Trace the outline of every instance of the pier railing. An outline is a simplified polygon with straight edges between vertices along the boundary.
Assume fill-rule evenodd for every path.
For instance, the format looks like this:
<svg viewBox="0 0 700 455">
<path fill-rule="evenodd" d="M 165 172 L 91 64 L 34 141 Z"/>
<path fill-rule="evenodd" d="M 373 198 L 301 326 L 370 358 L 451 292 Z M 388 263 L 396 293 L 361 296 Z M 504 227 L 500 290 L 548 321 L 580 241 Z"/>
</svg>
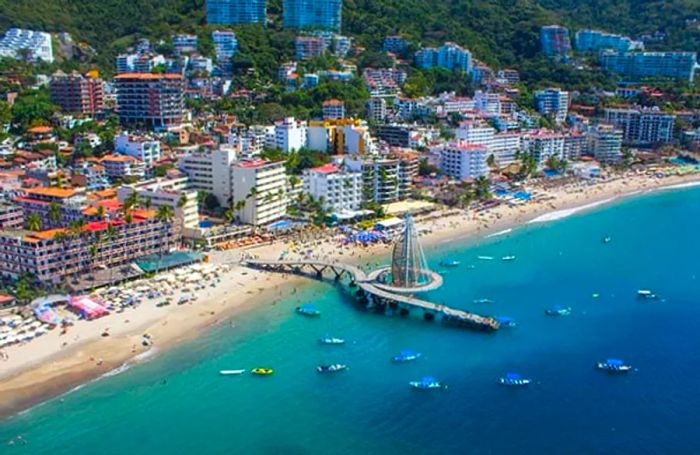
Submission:
<svg viewBox="0 0 700 455">
<path fill-rule="evenodd" d="M 412 308 L 422 309 L 426 315 L 440 316 L 445 323 L 486 331 L 494 331 L 499 329 L 499 322 L 492 317 L 480 315 L 419 299 L 404 293 L 392 292 L 374 281 L 376 274 L 367 274 L 359 267 L 346 263 L 315 260 L 271 260 L 251 259 L 244 262 L 248 267 L 269 271 L 287 273 L 314 275 L 318 278 L 323 278 L 324 274 L 331 273 L 335 280 L 339 280 L 346 276 L 371 298 L 384 302 L 392 302 L 397 305 Z"/>
</svg>

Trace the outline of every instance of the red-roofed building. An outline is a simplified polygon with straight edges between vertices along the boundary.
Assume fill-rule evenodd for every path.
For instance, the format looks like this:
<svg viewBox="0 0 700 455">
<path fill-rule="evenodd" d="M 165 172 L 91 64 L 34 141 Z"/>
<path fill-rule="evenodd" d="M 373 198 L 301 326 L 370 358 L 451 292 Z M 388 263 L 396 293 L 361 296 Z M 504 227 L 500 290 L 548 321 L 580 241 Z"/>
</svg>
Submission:
<svg viewBox="0 0 700 455">
<path fill-rule="evenodd" d="M 332 99 L 324 102 L 322 106 L 323 118 L 325 120 L 332 120 L 345 118 L 345 105 L 343 101 L 336 99 Z"/>
</svg>

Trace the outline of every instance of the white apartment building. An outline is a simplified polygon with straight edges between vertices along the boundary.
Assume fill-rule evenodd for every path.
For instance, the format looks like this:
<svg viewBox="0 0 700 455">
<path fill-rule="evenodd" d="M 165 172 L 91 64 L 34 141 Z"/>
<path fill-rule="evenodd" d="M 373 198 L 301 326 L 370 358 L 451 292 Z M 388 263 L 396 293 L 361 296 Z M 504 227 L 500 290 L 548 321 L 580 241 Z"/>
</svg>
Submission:
<svg viewBox="0 0 700 455">
<path fill-rule="evenodd" d="M 378 203 L 386 203 L 398 200 L 400 196 L 399 174 L 400 168 L 398 159 L 378 158 L 373 160 L 363 159 L 357 159 L 345 159 L 345 165 L 350 171 L 361 172 L 363 181 L 363 192 L 362 197 L 363 201 L 372 201 Z"/>
<path fill-rule="evenodd" d="M 461 142 L 451 142 L 443 147 L 440 151 L 439 167 L 444 173 L 457 180 L 462 180 L 475 179 L 482 176 L 487 176 L 489 172 L 489 168 L 487 162 L 489 152 L 486 146 Z"/>
<path fill-rule="evenodd" d="M 239 161 L 230 168 L 233 182 L 233 202 L 246 201 L 245 206 L 236 213 L 242 223 L 250 224 L 255 226 L 268 224 L 285 216 L 287 207 L 287 176 L 283 162 L 272 162 L 258 159 L 254 160 Z"/>
<path fill-rule="evenodd" d="M 516 133 L 499 133 L 492 127 L 482 123 L 466 121 L 461 123 L 456 132 L 456 139 L 459 141 L 477 145 L 486 146 L 489 154 L 494 156 L 496 163 L 500 166 L 506 166 L 516 161 L 516 155 L 520 148 L 521 135 Z"/>
<path fill-rule="evenodd" d="M 292 117 L 288 117 L 275 123 L 275 147 L 286 153 L 299 150 L 301 148 L 306 146 L 307 138 L 307 126 L 306 122 L 296 120 Z"/>
<path fill-rule="evenodd" d="M 158 140 L 141 136 L 131 135 L 125 132 L 115 138 L 115 152 L 119 154 L 131 156 L 140 160 L 148 167 L 150 167 L 161 158 L 161 148 Z"/>
<path fill-rule="evenodd" d="M 194 189 L 202 190 L 214 195 L 222 206 L 228 205 L 233 199 L 231 166 L 236 160 L 236 154 L 234 150 L 230 148 L 218 148 L 220 149 L 204 152 L 195 152 L 182 156 L 178 162 L 178 168 L 184 172 L 188 176 L 191 187 Z"/>
<path fill-rule="evenodd" d="M 122 185 L 117 190 L 117 198 L 122 203 L 135 191 L 140 201 L 150 200 L 153 209 L 157 209 L 162 206 L 168 206 L 172 208 L 175 216 L 175 223 L 184 237 L 190 237 L 199 226 L 197 191 L 186 189 L 189 181 L 186 177 L 172 179 L 155 179 L 132 185 Z"/>
<path fill-rule="evenodd" d="M 623 138 L 623 131 L 614 127 L 613 125 L 599 124 L 594 127 L 590 132 L 590 149 L 593 155 L 599 162 L 608 164 L 618 162 L 622 156 L 621 150 Z"/>
<path fill-rule="evenodd" d="M 521 152 L 534 154 L 539 167 L 543 167 L 551 156 L 561 159 L 565 159 L 564 150 L 564 135 L 540 130 L 536 130 L 526 134 L 522 137 L 521 148 Z"/>
<path fill-rule="evenodd" d="M 498 93 L 484 92 L 480 90 L 477 90 L 474 95 L 474 105 L 475 109 L 479 111 L 484 113 L 497 114 L 501 114 L 501 95 Z"/>
<path fill-rule="evenodd" d="M 7 57 L 17 59 L 26 58 L 34 62 L 43 61 L 51 64 L 54 60 L 51 37 L 49 33 L 24 29 L 14 28 L 10 28 L 0 40 L 0 57 Z"/>
<path fill-rule="evenodd" d="M 105 172 L 108 177 L 113 179 L 118 178 L 128 178 L 132 177 L 140 179 L 145 176 L 145 167 L 142 161 L 134 157 L 123 155 L 112 154 L 102 157 L 100 162 L 105 168 Z"/>
<path fill-rule="evenodd" d="M 566 121 L 570 99 L 569 92 L 556 88 L 549 88 L 535 92 L 535 102 L 537 110 L 540 114 L 551 117 L 558 125 Z"/>
<path fill-rule="evenodd" d="M 667 113 L 659 110 L 658 107 L 652 108 L 647 108 L 636 106 L 626 108 L 611 108 L 605 109 L 605 123 L 615 126 L 623 131 L 623 139 L 625 143 L 637 145 L 648 145 L 662 143 L 667 143 L 673 141 L 675 120 L 677 115 Z"/>
<path fill-rule="evenodd" d="M 322 166 L 305 170 L 303 177 L 303 191 L 311 195 L 317 200 L 323 198 L 325 209 L 337 214 L 348 213 L 359 210 L 362 199 L 362 172 L 344 170 L 334 164 L 327 164 Z"/>
</svg>

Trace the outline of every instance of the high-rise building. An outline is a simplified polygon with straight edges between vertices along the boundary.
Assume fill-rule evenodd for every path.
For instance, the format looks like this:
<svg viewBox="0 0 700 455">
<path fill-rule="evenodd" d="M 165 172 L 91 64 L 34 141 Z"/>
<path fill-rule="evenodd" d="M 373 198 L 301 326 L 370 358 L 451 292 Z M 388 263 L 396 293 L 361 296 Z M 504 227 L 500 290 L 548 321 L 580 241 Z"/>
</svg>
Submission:
<svg viewBox="0 0 700 455">
<path fill-rule="evenodd" d="M 362 176 L 361 172 L 345 170 L 333 164 L 327 164 L 325 165 L 305 170 L 303 177 L 303 188 L 304 192 L 310 194 L 314 199 L 323 201 L 324 209 L 329 210 L 336 213 L 351 212 L 359 210 L 362 199 Z"/>
<path fill-rule="evenodd" d="M 233 196 L 232 185 L 231 166 L 236 160 L 236 155 L 234 150 L 230 148 L 221 148 L 215 150 L 204 152 L 197 152 L 185 155 L 180 158 L 178 162 L 178 168 L 186 174 L 187 174 L 191 187 L 195 189 L 205 191 L 215 196 L 221 206 L 226 206 L 231 204 Z"/>
<path fill-rule="evenodd" d="M 196 35 L 188 34 L 177 34 L 173 36 L 173 47 L 176 53 L 180 54 L 195 53 L 198 47 L 198 39 Z"/>
<path fill-rule="evenodd" d="M 537 91 L 535 94 L 535 101 L 536 107 L 539 113 L 546 116 L 550 116 L 557 124 L 561 124 L 566 120 L 569 104 L 569 92 L 556 88 L 548 88 L 548 89 Z"/>
<path fill-rule="evenodd" d="M 603 163 L 614 163 L 620 160 L 622 156 L 621 149 L 623 137 L 623 132 L 612 125 L 598 124 L 590 131 L 590 151 L 597 160 Z"/>
<path fill-rule="evenodd" d="M 551 25 L 547 26 L 543 26 L 540 31 L 540 40 L 542 52 L 548 56 L 564 56 L 571 51 L 571 45 L 569 33 L 567 28 L 557 25 Z"/>
<path fill-rule="evenodd" d="M 283 15 L 284 27 L 296 29 L 314 29 L 340 31 L 341 27 L 342 9 L 342 0 L 284 0 L 283 5 Z"/>
<path fill-rule="evenodd" d="M 439 168 L 446 174 L 455 179 L 460 180 L 475 179 L 479 177 L 488 175 L 489 169 L 487 162 L 489 154 L 487 147 L 480 145 L 461 142 L 453 142 L 448 144 L 440 150 Z"/>
<path fill-rule="evenodd" d="M 406 40 L 400 36 L 388 36 L 384 38 L 383 47 L 384 52 L 390 52 L 395 54 L 400 55 L 404 53 L 406 49 Z"/>
<path fill-rule="evenodd" d="M 469 73 L 472 69 L 472 60 L 471 53 L 467 50 L 456 44 L 451 42 L 447 42 L 439 48 L 423 48 L 416 52 L 415 57 L 416 65 L 422 68 L 427 68 L 438 67 L 445 68 L 452 71 L 460 70 L 464 73 Z"/>
<path fill-rule="evenodd" d="M 51 100 L 53 103 L 61 107 L 64 112 L 73 113 L 79 113 L 93 116 L 104 109 L 104 81 L 99 78 L 87 77 L 75 72 L 68 74 L 59 71 L 53 74 L 49 85 Z"/>
<path fill-rule="evenodd" d="M 307 126 L 306 122 L 297 120 L 292 117 L 288 117 L 276 122 L 275 125 L 275 147 L 286 153 L 296 151 L 307 145 Z"/>
<path fill-rule="evenodd" d="M 207 23 L 212 24 L 218 24 L 231 25 L 249 23 L 259 23 L 264 24 L 266 21 L 266 0 L 206 0 Z"/>
<path fill-rule="evenodd" d="M 612 125 L 622 130 L 624 143 L 636 145 L 649 145 L 661 143 L 667 143 L 673 141 L 674 126 L 676 115 L 663 112 L 656 108 L 646 108 L 635 106 L 627 108 L 609 108 L 605 109 L 605 123 Z"/>
<path fill-rule="evenodd" d="M 212 33 L 212 39 L 214 43 L 216 57 L 218 61 L 225 60 L 229 60 L 234 56 L 238 46 L 238 42 L 235 33 L 231 31 L 221 31 L 217 30 Z"/>
<path fill-rule="evenodd" d="M 185 81 L 181 75 L 174 74 L 123 73 L 114 78 L 117 92 L 117 99 L 120 121 L 124 124 L 137 124 L 156 129 L 164 129 L 181 124 L 183 119 L 184 105 L 184 95 Z"/>
<path fill-rule="evenodd" d="M 617 52 L 626 52 L 630 50 L 642 50 L 645 45 L 640 41 L 634 41 L 628 37 L 620 35 L 587 29 L 577 31 L 575 38 L 575 45 L 577 50 L 581 52 L 597 52 L 603 50 L 613 50 Z"/>
<path fill-rule="evenodd" d="M 287 209 L 287 176 L 283 162 L 274 162 L 257 159 L 236 162 L 231 168 L 233 188 L 233 202 L 245 201 L 245 205 L 237 214 L 241 222 L 254 225 L 264 225 L 284 217 Z"/>
<path fill-rule="evenodd" d="M 383 122 L 386 118 L 387 114 L 387 104 L 385 99 L 381 97 L 371 97 L 367 102 L 366 109 L 367 107 L 367 118 L 375 122 L 379 123 Z"/>
<path fill-rule="evenodd" d="M 692 84 L 697 64 L 697 54 L 693 52 L 629 52 L 625 53 L 611 52 L 603 52 L 600 56 L 600 64 L 604 70 L 615 73 L 632 80 L 640 80 L 646 78 L 668 78 L 682 80 Z"/>
<path fill-rule="evenodd" d="M 517 133 L 497 133 L 495 129 L 487 124 L 470 121 L 464 121 L 456 130 L 456 139 L 462 142 L 486 147 L 488 151 L 488 156 L 492 155 L 498 165 L 503 166 L 510 164 L 516 161 L 516 155 L 520 148 L 521 135 Z"/>
<path fill-rule="evenodd" d="M 297 59 L 308 59 L 320 57 L 327 51 L 327 47 L 324 41 L 321 37 L 313 36 L 297 36 L 295 39 L 295 54 Z"/>
</svg>

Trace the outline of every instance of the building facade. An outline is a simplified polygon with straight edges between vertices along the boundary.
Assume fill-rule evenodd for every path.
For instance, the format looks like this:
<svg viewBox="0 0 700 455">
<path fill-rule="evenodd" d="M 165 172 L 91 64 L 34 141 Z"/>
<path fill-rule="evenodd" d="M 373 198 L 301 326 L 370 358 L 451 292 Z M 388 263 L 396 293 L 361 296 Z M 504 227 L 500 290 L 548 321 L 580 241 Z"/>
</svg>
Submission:
<svg viewBox="0 0 700 455">
<path fill-rule="evenodd" d="M 488 175 L 489 169 L 487 162 L 489 151 L 485 146 L 460 142 L 452 142 L 443 147 L 440 151 L 439 164 L 439 169 L 452 178 L 459 180 L 471 180 Z"/>
<path fill-rule="evenodd" d="M 550 117 L 557 124 L 561 124 L 565 122 L 567 117 L 570 100 L 569 92 L 556 88 L 550 88 L 535 92 L 535 102 L 537 110 L 540 114 Z"/>
<path fill-rule="evenodd" d="M 93 78 L 84 76 L 76 72 L 69 74 L 58 72 L 52 76 L 49 86 L 51 102 L 61 107 L 64 112 L 71 113 L 78 113 L 93 116 L 100 112 L 104 109 L 104 81 L 99 78 Z"/>
<path fill-rule="evenodd" d="M 600 56 L 601 67 L 605 70 L 635 81 L 646 79 L 664 78 L 675 79 L 689 83 L 693 82 L 697 64 L 697 54 L 693 52 L 629 52 L 625 53 L 611 52 L 602 52 Z"/>
<path fill-rule="evenodd" d="M 547 26 L 543 26 L 540 31 L 540 39 L 541 49 L 544 54 L 553 57 L 564 56 L 571 52 L 571 43 L 568 29 L 558 25 L 551 25 Z"/>
<path fill-rule="evenodd" d="M 266 24 L 266 0 L 206 0 L 206 8 L 207 22 L 210 24 L 215 24 L 232 25 L 250 23 L 255 23 Z"/>
<path fill-rule="evenodd" d="M 188 176 L 190 187 L 194 189 L 205 191 L 215 196 L 221 206 L 226 206 L 230 204 L 233 199 L 232 180 L 232 175 L 231 166 L 236 160 L 236 155 L 233 149 L 229 148 L 220 148 L 206 152 L 194 152 L 181 156 L 178 162 L 178 168 Z"/>
<path fill-rule="evenodd" d="M 115 138 L 115 152 L 119 154 L 131 156 L 140 160 L 148 167 L 153 166 L 156 161 L 160 160 L 161 156 L 161 152 L 160 141 L 150 138 L 133 135 L 125 132 Z"/>
<path fill-rule="evenodd" d="M 663 143 L 673 142 L 675 119 L 676 121 L 676 115 L 663 112 L 656 108 L 631 107 L 629 108 L 609 108 L 605 109 L 605 123 L 616 127 L 622 130 L 624 143 L 633 145 L 644 146 Z"/>
<path fill-rule="evenodd" d="M 599 162 L 609 164 L 618 162 L 622 158 L 622 154 L 621 150 L 623 138 L 623 132 L 612 125 L 598 124 L 590 131 L 590 150 L 592 154 Z"/>
<path fill-rule="evenodd" d="M 32 62 L 42 61 L 51 64 L 54 60 L 51 36 L 49 33 L 24 29 L 14 28 L 10 28 L 0 40 L 0 57 L 7 57 L 15 59 L 25 59 Z"/>
<path fill-rule="evenodd" d="M 287 207 L 287 176 L 283 162 L 273 162 L 257 159 L 236 162 L 232 167 L 233 195 L 234 204 L 239 201 L 245 201 L 245 206 L 236 212 L 242 223 L 250 224 L 255 226 L 268 224 L 285 216 Z"/>
<path fill-rule="evenodd" d="M 182 123 L 184 112 L 184 94 L 185 82 L 183 76 L 176 74 L 156 74 L 126 73 L 115 76 L 115 82 L 117 94 L 118 111 L 121 123 L 128 125 L 132 124 L 141 125 L 156 129 L 165 129 L 178 126 Z"/>
<path fill-rule="evenodd" d="M 596 52 L 604 50 L 613 50 L 617 52 L 626 52 L 632 50 L 641 50 L 645 47 L 641 41 L 634 41 L 628 37 L 616 34 L 587 29 L 577 31 L 575 35 L 575 46 L 578 51 L 583 52 Z"/>
<path fill-rule="evenodd" d="M 361 172 L 345 170 L 333 164 L 327 164 L 322 166 L 305 170 L 303 177 L 303 191 L 311 195 L 314 199 L 323 201 L 324 208 L 334 213 L 346 213 L 359 210 L 362 199 L 362 176 Z"/>
<path fill-rule="evenodd" d="M 342 0 L 283 0 L 283 20 L 285 28 L 300 29 L 312 29 L 336 31 L 340 31 L 342 18 Z"/>
</svg>

